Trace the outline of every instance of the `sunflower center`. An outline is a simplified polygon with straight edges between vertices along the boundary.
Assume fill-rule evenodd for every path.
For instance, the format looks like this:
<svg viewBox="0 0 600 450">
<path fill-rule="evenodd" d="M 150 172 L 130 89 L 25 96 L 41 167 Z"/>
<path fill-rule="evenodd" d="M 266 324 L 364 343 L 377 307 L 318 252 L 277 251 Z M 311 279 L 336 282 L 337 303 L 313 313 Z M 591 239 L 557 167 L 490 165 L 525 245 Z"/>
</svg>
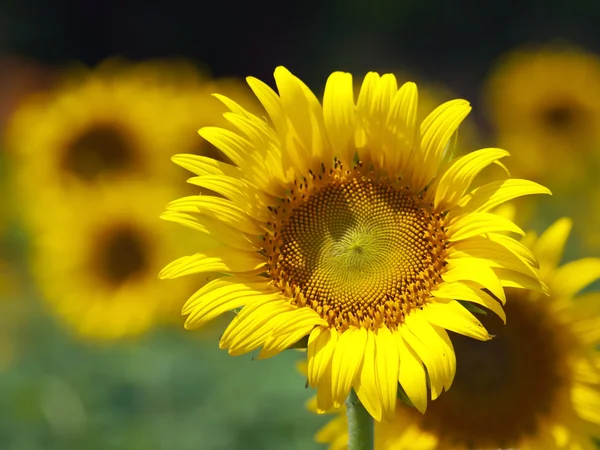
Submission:
<svg viewBox="0 0 600 450">
<path fill-rule="evenodd" d="M 99 124 L 85 131 L 74 139 L 68 146 L 63 162 L 66 170 L 83 180 L 93 180 L 103 173 L 121 171 L 131 168 L 134 162 L 134 157 L 131 143 L 125 133 L 119 127 L 109 124 Z"/>
<path fill-rule="evenodd" d="M 565 336 L 537 305 L 515 293 L 506 302 L 507 325 L 502 325 L 497 317 L 490 316 L 483 318 L 487 329 L 497 337 L 488 342 L 481 342 L 453 333 L 452 338 L 459 363 L 452 388 L 428 406 L 427 414 L 418 417 L 424 427 L 450 444 L 472 448 L 507 448 L 518 447 L 521 440 L 528 435 L 538 432 L 540 419 L 551 414 L 559 392 L 563 389 L 567 375 L 564 369 L 564 351 L 559 341 L 564 341 Z"/>
<path fill-rule="evenodd" d="M 134 229 L 127 227 L 123 227 L 114 230 L 107 234 L 101 241 L 103 246 L 100 252 L 100 273 L 111 283 L 118 285 L 144 272 L 147 267 L 147 252 L 144 239 Z"/>
<path fill-rule="evenodd" d="M 285 205 L 273 211 L 279 220 L 270 224 L 273 230 L 268 240 L 269 274 L 275 284 L 297 305 L 310 307 L 337 329 L 343 330 L 353 325 L 375 329 L 382 325 L 395 329 L 411 309 L 421 307 L 427 300 L 431 289 L 440 279 L 444 263 L 446 240 L 441 216 L 433 214 L 420 198 L 409 194 L 407 190 L 357 168 L 354 172 L 334 170 L 322 176 L 318 187 L 305 182 L 292 192 Z"/>
</svg>

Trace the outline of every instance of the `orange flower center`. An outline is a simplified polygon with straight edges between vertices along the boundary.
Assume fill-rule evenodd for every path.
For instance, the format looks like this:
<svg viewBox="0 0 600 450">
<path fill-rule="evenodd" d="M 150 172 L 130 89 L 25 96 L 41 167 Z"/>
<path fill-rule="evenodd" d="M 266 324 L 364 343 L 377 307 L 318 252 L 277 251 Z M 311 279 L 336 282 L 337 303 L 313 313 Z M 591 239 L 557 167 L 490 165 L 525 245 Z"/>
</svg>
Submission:
<svg viewBox="0 0 600 450">
<path fill-rule="evenodd" d="M 353 325 L 375 329 L 384 324 L 393 329 L 403 322 L 405 315 L 412 309 L 423 305 L 427 300 L 432 287 L 441 280 L 447 243 L 441 215 L 432 213 L 430 208 L 400 185 L 399 180 L 390 181 L 358 166 L 351 171 L 344 171 L 339 162 L 334 169 L 314 177 L 296 187 L 282 206 L 273 210 L 275 220 L 269 224 L 272 230 L 268 237 L 265 251 L 269 258 L 268 272 L 274 283 L 297 305 L 311 307 L 334 327 L 341 331 Z"/>
</svg>

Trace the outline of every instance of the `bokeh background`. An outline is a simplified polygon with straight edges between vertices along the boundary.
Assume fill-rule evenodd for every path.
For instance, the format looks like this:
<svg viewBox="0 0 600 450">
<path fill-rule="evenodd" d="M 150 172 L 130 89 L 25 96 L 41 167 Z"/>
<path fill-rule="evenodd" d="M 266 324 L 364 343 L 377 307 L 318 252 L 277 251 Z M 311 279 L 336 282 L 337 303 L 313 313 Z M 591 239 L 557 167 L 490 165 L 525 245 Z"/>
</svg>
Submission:
<svg viewBox="0 0 600 450">
<path fill-rule="evenodd" d="M 312 395 L 294 366 L 303 355 L 294 349 L 267 361 L 254 361 L 251 355 L 233 358 L 218 349 L 218 337 L 226 324 L 222 320 L 201 330 L 185 331 L 179 311 L 186 300 L 206 279 L 158 281 L 155 274 L 170 260 L 197 251 L 197 235 L 157 218 L 167 201 L 199 190 L 184 183 L 187 175 L 168 160 L 172 154 L 185 153 L 216 155 L 195 131 L 201 126 L 226 124 L 220 116 L 224 109 L 209 93 L 229 93 L 250 109 L 260 111 L 242 82 L 248 74 L 272 83 L 272 71 L 283 64 L 320 94 L 328 74 L 336 69 L 353 72 L 358 83 L 368 70 L 389 71 L 419 84 L 424 111 L 455 96 L 469 99 L 475 107 L 459 135 L 460 151 L 502 145 L 515 155 L 505 163 L 514 175 L 532 178 L 549 186 L 556 196 L 516 203 L 520 226 L 540 232 L 557 218 L 569 215 L 576 221 L 565 259 L 600 255 L 600 171 L 600 3 L 588 0 L 500 2 L 389 0 L 366 2 L 336 0 L 293 2 L 198 1 L 194 2 L 124 0 L 32 1 L 3 0 L 0 4 L 0 244 L 0 450 L 118 450 L 319 449 L 312 436 L 325 420 L 306 411 L 303 403 Z"/>
</svg>

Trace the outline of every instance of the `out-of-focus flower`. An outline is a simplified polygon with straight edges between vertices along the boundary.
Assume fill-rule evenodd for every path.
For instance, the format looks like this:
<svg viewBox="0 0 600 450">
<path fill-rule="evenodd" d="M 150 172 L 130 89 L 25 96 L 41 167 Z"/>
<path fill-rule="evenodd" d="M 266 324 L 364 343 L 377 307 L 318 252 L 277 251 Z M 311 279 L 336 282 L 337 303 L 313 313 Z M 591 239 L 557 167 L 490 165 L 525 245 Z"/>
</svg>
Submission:
<svg viewBox="0 0 600 450">
<path fill-rule="evenodd" d="M 220 90 L 247 98 L 251 98 L 235 80 L 215 80 L 202 76 L 189 64 L 179 61 L 170 61 L 129 64 L 115 60 L 110 60 L 95 69 L 75 68 L 67 73 L 55 89 L 32 97 L 16 110 L 7 128 L 5 140 L 8 151 L 14 158 L 15 190 L 22 195 L 22 203 L 27 210 L 38 206 L 44 208 L 45 191 L 61 191 L 67 200 L 70 192 L 81 183 L 91 185 L 97 182 L 119 182 L 131 176 L 136 176 L 154 183 L 170 183 L 180 181 L 185 172 L 169 163 L 170 156 L 179 151 L 216 157 L 218 153 L 208 144 L 204 145 L 197 135 L 198 124 L 227 126 L 222 114 L 226 108 L 210 93 Z M 199 188 L 189 189 L 185 192 L 197 192 Z"/>
<path fill-rule="evenodd" d="M 516 448 L 524 450 L 543 449 L 596 449 L 593 439 L 600 437 L 600 362 L 596 348 L 600 342 L 600 293 L 576 294 L 600 276 L 600 258 L 580 259 L 558 267 L 571 226 L 571 220 L 561 218 L 536 240 L 534 236 L 528 236 L 524 241 L 530 244 L 539 260 L 541 275 L 549 287 L 550 297 L 511 289 L 507 293 L 506 313 L 508 317 L 506 325 L 499 324 L 494 316 L 487 317 L 490 330 L 497 335 L 490 342 L 482 343 L 452 334 L 458 361 L 457 373 L 452 389 L 432 404 L 424 416 L 417 413 L 399 402 L 394 421 L 375 425 L 376 449 L 401 450 Z M 330 450 L 347 449 L 347 427 L 343 410 L 315 436 L 317 441 L 330 444 Z M 314 399 L 308 407 L 315 408 Z"/>
<path fill-rule="evenodd" d="M 34 236 L 32 264 L 34 277 L 52 312 L 58 316 L 80 336 L 92 339 L 115 339 L 140 334 L 156 323 L 168 321 L 170 317 L 178 317 L 182 304 L 180 297 L 190 293 L 192 281 L 167 283 L 161 283 L 155 275 L 182 245 L 182 236 L 177 234 L 166 224 L 157 220 L 163 206 L 174 191 L 163 186 L 159 188 L 130 181 L 94 189 L 81 187 L 74 192 L 68 203 L 61 203 L 61 196 L 55 192 L 56 201 L 45 217 L 46 224 L 38 226 L 38 234 Z"/>
<path fill-rule="evenodd" d="M 539 49 L 520 50 L 508 55 L 500 61 L 492 73 L 485 91 L 490 117 L 497 133 L 499 146 L 511 149 L 514 160 L 510 170 L 517 176 L 523 176 L 548 185 L 553 191 L 564 185 L 581 178 L 587 170 L 587 164 L 594 155 L 598 155 L 600 146 L 600 60 L 596 55 L 568 47 L 547 47 Z"/>
<path fill-rule="evenodd" d="M 449 162 L 448 142 L 471 109 L 465 99 L 446 102 L 418 123 L 417 87 L 410 82 L 399 87 L 394 75 L 369 72 L 354 103 L 352 75 L 336 71 L 328 78 L 322 106 L 306 85 L 281 66 L 274 71 L 279 94 L 254 77 L 247 80 L 272 120 L 269 124 L 226 97 L 220 97 L 230 110 L 225 117 L 238 128 L 235 132 L 216 127 L 203 127 L 199 133 L 223 152 L 233 164 L 191 155 L 179 155 L 173 160 L 197 175 L 192 182 L 221 195 L 189 196 L 169 203 L 164 218 L 200 230 L 197 253 L 174 261 L 161 272 L 161 278 L 175 278 L 193 273 L 220 272 L 222 276 L 203 287 L 184 306 L 188 328 L 195 328 L 229 310 L 243 307 L 222 335 L 220 346 L 234 356 L 261 348 L 260 358 L 275 355 L 308 335 L 308 384 L 317 388 L 318 408 L 324 412 L 343 403 L 351 388 L 355 389 L 362 403 L 376 420 L 394 416 L 398 380 L 417 409 L 424 412 L 429 398 L 434 399 L 453 382 L 456 360 L 446 329 L 480 340 L 490 339 L 486 329 L 457 299 L 486 306 L 503 318 L 504 286 L 541 289 L 531 253 L 504 232 L 522 232 L 510 221 L 489 212 L 499 204 L 522 195 L 549 192 L 546 188 L 526 180 L 506 179 L 470 190 L 472 179 L 487 166 L 509 154 L 501 149 L 483 149 Z M 487 288 L 496 298 L 480 289 Z"/>
</svg>

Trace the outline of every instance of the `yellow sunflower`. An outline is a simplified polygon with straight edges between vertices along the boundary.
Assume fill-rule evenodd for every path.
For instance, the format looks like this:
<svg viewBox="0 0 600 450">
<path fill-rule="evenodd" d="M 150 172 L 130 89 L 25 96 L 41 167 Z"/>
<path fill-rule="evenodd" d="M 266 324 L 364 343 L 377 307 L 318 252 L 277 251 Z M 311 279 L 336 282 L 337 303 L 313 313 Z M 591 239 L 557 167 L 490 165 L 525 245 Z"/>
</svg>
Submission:
<svg viewBox="0 0 600 450">
<path fill-rule="evenodd" d="M 399 403 L 394 421 L 375 425 L 376 449 L 397 450 L 516 448 L 523 450 L 596 449 L 593 438 L 600 438 L 600 360 L 597 350 L 600 340 L 600 293 L 587 293 L 574 298 L 576 294 L 600 276 L 600 258 L 579 259 L 557 268 L 571 227 L 571 220 L 562 219 L 553 224 L 535 243 L 535 238 L 529 240 L 540 263 L 541 277 L 549 285 L 550 297 L 511 289 L 507 293 L 506 310 L 509 322 L 502 326 L 494 316 L 487 318 L 497 334 L 491 342 L 483 344 L 454 334 L 451 338 L 460 362 L 452 389 L 432 404 L 425 415 L 415 414 L 412 409 Z M 341 413 L 316 435 L 317 441 L 330 444 L 330 450 L 347 449 L 348 433 L 345 417 Z"/>
<path fill-rule="evenodd" d="M 522 231 L 510 221 L 490 213 L 491 208 L 520 195 L 549 192 L 546 188 L 526 180 L 506 179 L 468 191 L 473 178 L 488 165 L 509 154 L 501 149 L 483 149 L 447 163 L 449 140 L 471 109 L 467 101 L 453 100 L 436 108 L 422 123 L 417 123 L 417 87 L 411 81 L 398 88 L 395 76 L 367 73 L 355 104 L 351 74 L 334 72 L 327 81 L 322 106 L 309 88 L 282 66 L 274 70 L 279 95 L 264 83 L 250 76 L 247 81 L 268 113 L 271 123 L 250 113 L 229 98 L 219 97 L 231 110 L 224 115 L 238 130 L 234 132 L 216 127 L 202 128 L 199 133 L 232 160 L 231 164 L 191 155 L 174 156 L 174 161 L 196 174 L 189 182 L 221 194 L 184 197 L 169 204 L 163 218 L 197 228 L 208 248 L 174 261 L 161 272 L 162 279 L 212 271 L 222 274 L 191 297 L 184 308 L 187 328 L 194 328 L 230 309 L 243 307 L 226 329 L 219 344 L 234 356 L 261 348 L 259 358 L 273 356 L 307 336 L 308 383 L 317 388 L 318 408 L 323 412 L 342 404 L 352 387 L 374 419 L 394 416 L 398 381 L 419 411 L 425 411 L 428 397 L 434 399 L 453 382 L 456 362 L 446 328 L 482 341 L 491 338 L 479 321 L 456 300 L 484 304 L 503 318 L 504 286 L 540 289 L 533 256 L 518 241 L 502 233 Z"/>
<path fill-rule="evenodd" d="M 226 108 L 210 94 L 219 88 L 247 99 L 251 98 L 235 80 L 215 81 L 201 75 L 190 65 L 184 62 L 166 61 L 131 64 L 115 60 L 109 60 L 95 69 L 83 69 L 69 71 L 53 90 L 32 97 L 16 110 L 7 127 L 6 144 L 9 153 L 15 158 L 16 180 L 15 191 L 22 193 L 24 205 L 44 203 L 46 189 L 60 189 L 67 196 L 78 183 L 118 182 L 132 175 L 142 177 L 152 182 L 171 182 L 183 180 L 184 170 L 165 163 L 176 150 L 215 157 L 216 152 L 208 145 L 201 146 L 196 134 L 197 124 L 226 126 L 226 121 L 221 117 Z M 41 190 L 31 185 L 32 178 L 46 188 Z"/>
<path fill-rule="evenodd" d="M 498 134 L 499 144 L 513 150 L 514 161 L 511 167 L 513 173 L 548 184 L 553 190 L 560 185 L 578 180 L 586 169 L 586 163 L 597 150 L 600 143 L 600 58 L 593 54 L 569 47 L 547 47 L 539 49 L 519 50 L 502 59 L 492 73 L 485 91 L 490 116 Z"/>
<path fill-rule="evenodd" d="M 137 335 L 177 314 L 183 303 L 178 297 L 192 293 L 191 285 L 203 280 L 177 280 L 173 283 L 164 284 L 157 279 L 156 274 L 181 246 L 185 237 L 175 232 L 165 223 L 157 222 L 157 218 L 167 200 L 175 192 L 164 187 L 156 188 L 143 182 L 129 181 L 95 189 L 80 187 L 73 192 L 69 202 L 63 202 L 61 193 L 55 191 L 48 196 L 55 200 L 45 217 L 39 212 L 37 234 L 33 236 L 32 271 L 38 286 L 51 311 L 55 314 L 80 337 L 98 340 L 108 340 Z"/>
</svg>

